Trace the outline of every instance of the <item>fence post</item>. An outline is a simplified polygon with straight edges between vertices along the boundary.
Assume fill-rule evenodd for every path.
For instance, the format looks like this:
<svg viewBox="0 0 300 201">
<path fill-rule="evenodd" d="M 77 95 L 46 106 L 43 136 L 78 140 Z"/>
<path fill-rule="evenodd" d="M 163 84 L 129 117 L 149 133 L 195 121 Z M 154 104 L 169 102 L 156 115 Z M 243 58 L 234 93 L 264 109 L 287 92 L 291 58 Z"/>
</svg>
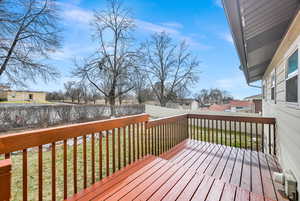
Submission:
<svg viewBox="0 0 300 201">
<path fill-rule="evenodd" d="M 4 160 L 0 160 L 0 201 L 8 201 L 10 200 L 10 196 L 11 178 L 11 159 L 8 159 Z"/>
</svg>

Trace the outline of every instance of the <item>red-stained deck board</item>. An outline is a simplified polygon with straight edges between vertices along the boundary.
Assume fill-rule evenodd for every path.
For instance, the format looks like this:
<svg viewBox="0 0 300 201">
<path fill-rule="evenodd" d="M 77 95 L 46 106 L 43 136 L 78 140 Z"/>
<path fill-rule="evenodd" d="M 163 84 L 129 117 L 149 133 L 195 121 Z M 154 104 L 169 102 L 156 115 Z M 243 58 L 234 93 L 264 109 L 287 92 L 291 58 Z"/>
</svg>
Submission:
<svg viewBox="0 0 300 201">
<path fill-rule="evenodd" d="M 230 182 L 232 184 L 237 185 L 235 186 L 240 186 L 240 183 L 242 176 L 243 161 L 244 155 L 244 150 L 240 149 L 238 149 L 237 157 L 236 158 L 235 163 L 231 177 Z"/>
<path fill-rule="evenodd" d="M 139 176 L 132 179 L 127 179 L 121 183 L 116 186 L 115 188 L 111 189 L 100 195 L 96 196 L 93 200 L 107 200 L 105 199 L 113 200 L 117 200 L 124 196 L 125 195 L 130 191 L 135 188 L 141 183 L 145 180 L 149 178 L 157 178 L 161 173 L 166 171 L 172 167 L 172 164 L 170 164 L 164 161 L 164 163 L 160 166 L 156 166 L 152 168 L 145 172 L 141 172 Z M 139 173 L 140 171 L 136 172 Z"/>
<path fill-rule="evenodd" d="M 82 199 L 84 200 L 89 199 L 94 192 L 100 192 L 104 191 L 112 186 L 113 186 L 137 171 L 138 170 L 142 168 L 145 169 L 149 167 L 151 167 L 156 164 L 161 160 L 154 156 L 145 156 L 144 158 L 133 163 L 118 171 L 109 177 L 103 179 L 102 181 L 98 182 L 91 186 L 76 194 L 75 195 L 68 198 L 67 201 L 79 200 Z"/>
</svg>

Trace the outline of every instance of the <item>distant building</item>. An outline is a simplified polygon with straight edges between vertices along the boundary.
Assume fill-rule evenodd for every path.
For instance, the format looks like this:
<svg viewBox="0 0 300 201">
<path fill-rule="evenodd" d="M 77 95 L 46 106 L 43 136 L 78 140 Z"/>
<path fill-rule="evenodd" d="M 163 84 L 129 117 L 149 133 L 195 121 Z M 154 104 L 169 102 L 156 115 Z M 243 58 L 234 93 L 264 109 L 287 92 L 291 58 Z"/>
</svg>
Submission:
<svg viewBox="0 0 300 201">
<path fill-rule="evenodd" d="M 17 90 L 12 90 L 8 87 L 1 86 L 0 91 L 0 101 L 23 101 L 42 102 L 46 101 L 46 92 L 38 91 Z"/>
<path fill-rule="evenodd" d="M 254 113 L 255 111 L 255 106 L 253 101 L 245 101 L 237 100 L 233 100 L 226 104 L 215 104 L 211 105 L 208 109 L 212 111 L 232 112 L 239 112 Z"/>
</svg>

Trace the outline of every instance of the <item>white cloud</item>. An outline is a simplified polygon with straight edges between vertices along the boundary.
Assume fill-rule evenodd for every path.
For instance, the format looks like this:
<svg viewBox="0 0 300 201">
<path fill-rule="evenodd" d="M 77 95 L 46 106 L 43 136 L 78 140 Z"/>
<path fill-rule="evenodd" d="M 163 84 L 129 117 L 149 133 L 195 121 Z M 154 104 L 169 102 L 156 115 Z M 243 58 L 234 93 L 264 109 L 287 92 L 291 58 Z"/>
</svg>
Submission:
<svg viewBox="0 0 300 201">
<path fill-rule="evenodd" d="M 223 8 L 222 1 L 223 0 L 213 0 L 215 5 L 221 8 Z"/>
<path fill-rule="evenodd" d="M 202 49 L 208 49 L 212 47 L 203 44 L 195 40 L 194 37 L 193 37 L 186 35 L 183 34 L 177 26 L 177 28 L 168 26 L 167 26 L 160 25 L 165 23 L 157 24 L 137 19 L 135 21 L 137 26 L 140 31 L 147 32 L 151 34 L 157 32 L 165 32 L 169 34 L 178 40 L 182 40 L 186 41 L 186 43 L 192 47 Z"/>
<path fill-rule="evenodd" d="M 178 29 L 184 28 L 182 27 L 184 26 L 180 23 L 176 22 L 163 22 L 165 23 L 161 23 L 161 25 L 173 28 Z"/>
<path fill-rule="evenodd" d="M 231 34 L 229 33 L 221 33 L 223 34 L 219 34 L 220 38 L 232 44 L 233 44 L 233 39 Z"/>
<path fill-rule="evenodd" d="M 145 21 L 137 19 L 135 19 L 135 22 L 138 28 L 138 29 L 153 33 L 158 32 L 165 32 L 171 34 L 176 34 L 174 35 L 180 34 L 178 30 L 174 28 L 169 27 L 160 25 Z"/>
<path fill-rule="evenodd" d="M 73 8 L 75 9 L 65 10 L 63 12 L 63 16 L 66 20 L 70 20 L 74 22 L 77 22 L 81 24 L 88 25 L 90 22 L 93 16 L 92 12 L 91 11 L 87 11 L 80 9 Z"/>
</svg>

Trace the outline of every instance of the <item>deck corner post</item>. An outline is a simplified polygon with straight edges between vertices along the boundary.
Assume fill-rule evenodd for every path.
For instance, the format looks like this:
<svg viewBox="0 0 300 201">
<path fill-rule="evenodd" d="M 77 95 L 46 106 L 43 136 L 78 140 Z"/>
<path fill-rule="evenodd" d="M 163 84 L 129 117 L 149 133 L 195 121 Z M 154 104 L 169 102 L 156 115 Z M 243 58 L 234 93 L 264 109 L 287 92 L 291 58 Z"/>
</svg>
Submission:
<svg viewBox="0 0 300 201">
<path fill-rule="evenodd" d="M 0 201 L 8 201 L 10 200 L 11 192 L 10 193 L 11 185 L 11 159 L 7 159 L 5 160 L 0 160 Z"/>
</svg>

